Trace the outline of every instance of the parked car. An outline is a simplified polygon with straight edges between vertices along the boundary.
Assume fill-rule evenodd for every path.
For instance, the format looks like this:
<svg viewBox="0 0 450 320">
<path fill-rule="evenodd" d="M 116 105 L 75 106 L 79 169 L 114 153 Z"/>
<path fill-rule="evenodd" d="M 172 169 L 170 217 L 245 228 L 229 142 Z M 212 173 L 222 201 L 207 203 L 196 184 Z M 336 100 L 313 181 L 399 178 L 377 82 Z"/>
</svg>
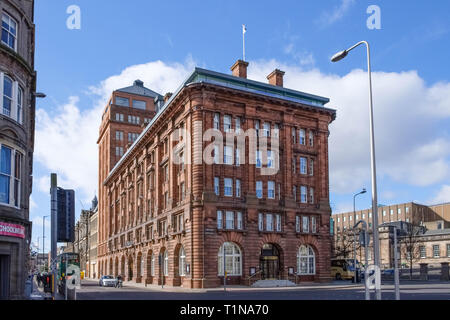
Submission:
<svg viewBox="0 0 450 320">
<path fill-rule="evenodd" d="M 394 274 L 394 269 L 384 269 L 386 270 L 382 270 L 381 274 L 385 276 L 393 276 Z"/>
<path fill-rule="evenodd" d="M 110 275 L 105 275 L 107 276 L 102 276 L 99 281 L 99 286 L 103 286 L 107 287 L 112 286 L 112 287 L 116 286 L 117 279 Z"/>
</svg>

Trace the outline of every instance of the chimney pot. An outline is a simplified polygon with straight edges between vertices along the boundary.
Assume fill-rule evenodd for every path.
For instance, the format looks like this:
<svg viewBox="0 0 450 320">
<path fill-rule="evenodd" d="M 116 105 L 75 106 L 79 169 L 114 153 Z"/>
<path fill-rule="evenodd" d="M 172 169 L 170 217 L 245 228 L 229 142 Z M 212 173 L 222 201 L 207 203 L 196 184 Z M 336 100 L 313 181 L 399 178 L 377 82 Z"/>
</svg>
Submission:
<svg viewBox="0 0 450 320">
<path fill-rule="evenodd" d="M 286 73 L 278 69 L 276 69 L 266 77 L 269 81 L 269 84 L 277 86 L 283 87 L 283 78 L 285 74 Z"/>
<path fill-rule="evenodd" d="M 247 68 L 249 64 L 249 63 L 242 60 L 239 60 L 235 62 L 231 68 L 232 74 L 234 76 L 244 78 L 246 79 L 247 77 Z"/>
<path fill-rule="evenodd" d="M 164 101 L 165 103 L 170 99 L 173 94 L 170 92 L 168 93 L 166 93 L 164 97 Z"/>
<path fill-rule="evenodd" d="M 143 87 L 144 85 L 143 81 L 139 80 L 135 80 L 134 83 L 135 86 Z"/>
</svg>

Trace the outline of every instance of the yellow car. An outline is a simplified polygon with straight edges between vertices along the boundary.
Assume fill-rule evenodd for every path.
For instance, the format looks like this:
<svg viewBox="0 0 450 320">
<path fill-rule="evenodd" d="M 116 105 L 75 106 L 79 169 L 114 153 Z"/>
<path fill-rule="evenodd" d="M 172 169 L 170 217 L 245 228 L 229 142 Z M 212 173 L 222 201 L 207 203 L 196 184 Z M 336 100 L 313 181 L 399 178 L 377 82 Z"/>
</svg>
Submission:
<svg viewBox="0 0 450 320">
<path fill-rule="evenodd" d="M 352 259 L 332 259 L 331 262 L 331 277 L 337 280 L 342 280 L 340 279 L 348 280 L 353 279 L 354 275 L 354 266 L 353 268 L 354 260 Z M 358 269 L 358 261 L 356 261 L 357 267 Z"/>
</svg>

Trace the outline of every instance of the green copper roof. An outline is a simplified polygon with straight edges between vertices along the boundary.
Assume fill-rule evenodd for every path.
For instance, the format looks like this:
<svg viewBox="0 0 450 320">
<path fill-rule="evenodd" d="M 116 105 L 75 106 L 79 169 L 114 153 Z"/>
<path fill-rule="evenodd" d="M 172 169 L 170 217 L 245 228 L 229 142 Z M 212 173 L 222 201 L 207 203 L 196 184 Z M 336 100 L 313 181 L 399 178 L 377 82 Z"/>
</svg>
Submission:
<svg viewBox="0 0 450 320">
<path fill-rule="evenodd" d="M 325 109 L 334 112 L 335 110 L 324 108 L 324 105 L 330 101 L 328 98 L 318 96 L 268 84 L 256 81 L 229 75 L 208 70 L 197 67 L 185 81 L 181 85 L 164 105 L 159 108 L 157 113 L 152 119 L 147 126 L 133 144 L 117 163 L 108 175 L 107 179 L 111 176 L 133 150 L 135 146 L 150 129 L 155 122 L 182 90 L 182 89 L 190 84 L 197 83 L 208 83 L 256 94 L 268 96 L 275 98 L 301 103 L 321 109 Z"/>
<path fill-rule="evenodd" d="M 196 68 L 192 75 L 188 79 L 186 84 L 202 82 L 220 85 L 236 89 L 268 96 L 307 104 L 322 107 L 329 102 L 330 99 L 310 94 L 264 83 L 256 81 L 224 74 L 200 68 Z"/>
</svg>

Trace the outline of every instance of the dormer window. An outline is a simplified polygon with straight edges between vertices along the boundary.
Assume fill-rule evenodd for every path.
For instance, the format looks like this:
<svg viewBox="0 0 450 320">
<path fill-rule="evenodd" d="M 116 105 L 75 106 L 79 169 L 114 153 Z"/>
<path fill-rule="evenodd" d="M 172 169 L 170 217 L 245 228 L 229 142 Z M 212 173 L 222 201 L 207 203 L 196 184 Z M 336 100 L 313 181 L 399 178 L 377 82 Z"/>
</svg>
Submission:
<svg viewBox="0 0 450 320">
<path fill-rule="evenodd" d="M 115 100 L 116 101 L 116 105 L 120 106 L 129 107 L 129 99 L 121 97 L 116 97 Z"/>
<path fill-rule="evenodd" d="M 3 13 L 2 16 L 2 29 L 1 42 L 9 47 L 15 51 L 18 51 L 16 50 L 17 40 L 17 24 L 15 20 L 5 13 Z"/>
</svg>

